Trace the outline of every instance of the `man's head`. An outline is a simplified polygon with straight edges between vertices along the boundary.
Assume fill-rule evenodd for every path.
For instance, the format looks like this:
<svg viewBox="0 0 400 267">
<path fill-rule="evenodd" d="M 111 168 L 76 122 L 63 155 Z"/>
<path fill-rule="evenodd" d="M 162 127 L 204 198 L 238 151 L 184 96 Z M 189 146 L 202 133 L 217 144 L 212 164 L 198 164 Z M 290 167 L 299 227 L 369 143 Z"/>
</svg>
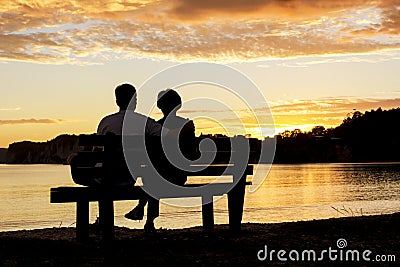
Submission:
<svg viewBox="0 0 400 267">
<path fill-rule="evenodd" d="M 174 111 L 176 112 L 181 106 L 182 103 L 181 98 L 177 92 L 171 89 L 167 89 L 162 91 L 158 94 L 157 107 L 161 109 L 161 110 L 165 116 Z"/>
<path fill-rule="evenodd" d="M 116 103 L 119 106 L 121 110 L 126 110 L 128 107 L 132 99 L 132 109 L 135 110 L 137 101 L 136 92 L 136 90 L 134 86 L 130 84 L 122 84 L 118 86 L 117 86 L 115 90 Z"/>
</svg>

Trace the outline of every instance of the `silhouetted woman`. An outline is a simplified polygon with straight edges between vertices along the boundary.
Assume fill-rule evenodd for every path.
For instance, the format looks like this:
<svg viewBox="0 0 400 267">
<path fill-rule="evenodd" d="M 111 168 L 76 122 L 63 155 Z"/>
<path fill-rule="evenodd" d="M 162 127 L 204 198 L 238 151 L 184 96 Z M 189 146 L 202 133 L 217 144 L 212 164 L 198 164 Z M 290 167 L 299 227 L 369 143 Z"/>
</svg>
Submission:
<svg viewBox="0 0 400 267">
<path fill-rule="evenodd" d="M 179 137 L 179 149 L 183 156 L 189 160 L 196 158 L 195 147 L 195 129 L 192 121 L 176 115 L 177 110 L 181 108 L 182 103 L 181 98 L 177 92 L 171 89 L 167 89 L 158 94 L 157 106 L 163 113 L 164 117 L 158 121 L 164 127 L 170 130 L 181 130 Z M 142 220 L 144 213 L 144 208 L 147 202 L 151 203 L 151 209 L 149 206 L 146 223 L 144 228 L 146 232 L 155 232 L 154 219 L 159 216 L 158 203 L 154 204 L 156 200 L 149 198 L 140 199 L 138 204 L 135 208 L 125 215 L 126 218 L 134 220 Z M 156 165 L 157 170 L 162 177 L 168 181 L 176 185 L 183 185 L 187 180 L 187 175 L 184 171 L 170 163 L 166 155 L 162 153 Z M 173 155 L 172 160 L 176 159 Z"/>
</svg>

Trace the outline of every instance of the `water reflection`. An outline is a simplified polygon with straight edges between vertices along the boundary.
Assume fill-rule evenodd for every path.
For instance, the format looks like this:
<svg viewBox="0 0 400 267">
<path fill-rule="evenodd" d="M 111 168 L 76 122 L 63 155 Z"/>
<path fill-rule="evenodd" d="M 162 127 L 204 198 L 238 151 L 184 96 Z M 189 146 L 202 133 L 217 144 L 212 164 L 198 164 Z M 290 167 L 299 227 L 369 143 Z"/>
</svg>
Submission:
<svg viewBox="0 0 400 267">
<path fill-rule="evenodd" d="M 246 193 L 244 218 L 244 222 L 276 222 L 306 220 L 347 216 L 400 212 L 400 163 L 373 164 L 307 164 L 273 165 L 267 178 L 257 191 L 253 193 Z M 0 194 L 2 198 L 0 205 L 0 231 L 75 225 L 75 204 L 49 204 L 49 187 L 73 185 L 70 175 L 68 166 L 52 165 L 0 165 Z M 182 228 L 201 225 L 201 207 L 183 208 L 163 204 L 160 208 L 161 215 L 156 222 L 156 227 L 171 228 Z M 135 228 L 143 228 L 143 222 L 133 222 L 125 219 L 123 215 L 135 205 L 135 201 L 115 202 L 115 221 L 117 225 Z M 226 196 L 215 203 L 215 223 L 228 223 Z M 97 204 L 91 203 L 91 221 L 96 220 L 97 210 Z M 265 168 L 261 164 L 258 168 Z"/>
<path fill-rule="evenodd" d="M 346 216 L 387 213 L 400 211 L 400 163 L 391 163 L 389 164 L 307 164 L 285 165 L 274 165 L 260 190 L 253 194 L 249 194 L 246 199 L 246 208 L 245 219 L 256 218 L 271 222 L 282 221 L 306 220 L 318 218 L 328 218 L 338 216 Z M 255 213 L 264 214 L 264 217 L 253 214 Z"/>
</svg>

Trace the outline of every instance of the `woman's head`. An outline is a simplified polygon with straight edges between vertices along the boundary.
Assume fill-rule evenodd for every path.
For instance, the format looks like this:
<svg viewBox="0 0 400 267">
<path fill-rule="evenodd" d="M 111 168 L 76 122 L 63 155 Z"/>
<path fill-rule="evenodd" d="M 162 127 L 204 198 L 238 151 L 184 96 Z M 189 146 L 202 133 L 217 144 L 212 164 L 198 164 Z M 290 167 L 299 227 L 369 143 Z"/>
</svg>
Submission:
<svg viewBox="0 0 400 267">
<path fill-rule="evenodd" d="M 167 115 L 173 111 L 175 112 L 179 109 L 181 108 L 182 103 L 181 98 L 177 92 L 171 89 L 161 91 L 158 95 L 157 106 L 162 111 L 164 115 Z"/>
</svg>

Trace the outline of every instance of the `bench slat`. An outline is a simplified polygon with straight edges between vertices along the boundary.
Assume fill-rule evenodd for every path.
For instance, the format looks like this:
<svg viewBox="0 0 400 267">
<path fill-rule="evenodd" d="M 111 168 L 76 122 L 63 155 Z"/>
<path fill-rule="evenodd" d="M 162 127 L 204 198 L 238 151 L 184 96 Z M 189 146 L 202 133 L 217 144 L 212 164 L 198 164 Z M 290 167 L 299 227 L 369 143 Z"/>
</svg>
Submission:
<svg viewBox="0 0 400 267">
<path fill-rule="evenodd" d="M 253 167 L 252 165 L 248 165 L 244 171 L 245 172 L 240 172 L 240 171 L 237 167 L 233 166 L 226 166 L 220 165 L 222 166 L 215 165 L 211 165 L 209 166 L 203 170 L 191 172 L 188 172 L 188 176 L 220 176 L 224 174 L 225 175 L 233 175 L 238 173 L 241 175 L 252 175 L 253 173 Z"/>
<path fill-rule="evenodd" d="M 193 172 L 188 171 L 187 174 L 189 176 L 211 176 L 232 175 L 236 174 L 243 175 L 253 175 L 253 166 L 249 164 L 243 172 L 242 172 L 233 166 L 216 166 L 211 165 L 202 170 L 196 171 L 196 167 L 193 167 Z M 90 177 L 100 177 L 104 175 L 104 169 L 101 167 L 96 167 L 78 166 L 73 169 L 73 175 L 76 175 Z M 112 167 L 106 169 L 111 173 L 115 173 L 117 175 L 121 173 L 121 168 L 110 168 Z M 146 172 L 147 167 L 143 167 L 135 173 L 139 177 Z"/>
<path fill-rule="evenodd" d="M 114 200 L 133 200 L 138 199 L 142 196 L 145 196 L 144 191 L 138 186 L 125 187 L 115 188 L 107 188 L 103 189 L 99 187 L 86 187 L 79 186 L 75 187 L 65 187 L 51 188 L 50 195 L 50 202 L 53 203 L 76 202 L 81 201 L 97 201 L 105 197 L 110 198 Z"/>
<path fill-rule="evenodd" d="M 73 202 L 86 201 L 91 202 L 98 201 L 105 197 L 113 199 L 114 201 L 125 200 L 136 200 L 145 195 L 144 191 L 138 186 L 128 186 L 112 188 L 108 188 L 104 189 L 93 187 L 86 187 L 79 186 L 75 187 L 63 187 L 51 188 L 50 195 L 50 203 L 60 203 Z M 233 184 L 231 183 L 214 183 L 212 184 L 199 183 L 195 184 L 187 184 L 183 187 L 194 188 L 207 185 L 213 187 L 213 192 L 217 191 L 216 196 L 222 195 L 226 193 L 228 188 Z M 186 195 L 180 197 L 200 197 L 197 191 L 186 192 Z M 174 195 L 168 195 L 168 194 L 162 197 L 165 198 L 174 198 Z M 250 185 L 252 182 L 246 182 L 246 185 Z"/>
</svg>

